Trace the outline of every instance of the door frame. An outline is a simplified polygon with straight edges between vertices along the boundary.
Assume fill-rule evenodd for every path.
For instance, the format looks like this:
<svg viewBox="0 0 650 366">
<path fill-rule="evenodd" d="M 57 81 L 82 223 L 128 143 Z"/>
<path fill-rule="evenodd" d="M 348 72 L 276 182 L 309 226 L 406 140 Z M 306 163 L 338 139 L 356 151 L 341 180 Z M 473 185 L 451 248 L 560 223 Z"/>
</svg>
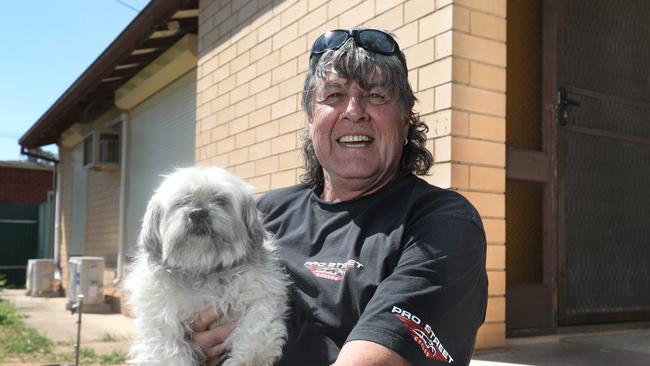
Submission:
<svg viewBox="0 0 650 366">
<path fill-rule="evenodd" d="M 532 315 L 526 311 L 532 306 L 543 310 L 533 322 L 536 330 L 554 330 L 558 324 L 558 233 L 559 229 L 558 222 L 558 144 L 558 128 L 556 115 L 559 63 L 559 40 L 562 22 L 562 0 L 541 0 L 542 23 L 542 60 L 541 105 L 542 151 L 530 150 L 512 147 L 506 148 L 506 178 L 515 179 L 543 184 L 542 213 L 542 262 L 542 283 L 519 285 L 508 288 L 521 306 L 521 316 L 528 317 Z"/>
</svg>

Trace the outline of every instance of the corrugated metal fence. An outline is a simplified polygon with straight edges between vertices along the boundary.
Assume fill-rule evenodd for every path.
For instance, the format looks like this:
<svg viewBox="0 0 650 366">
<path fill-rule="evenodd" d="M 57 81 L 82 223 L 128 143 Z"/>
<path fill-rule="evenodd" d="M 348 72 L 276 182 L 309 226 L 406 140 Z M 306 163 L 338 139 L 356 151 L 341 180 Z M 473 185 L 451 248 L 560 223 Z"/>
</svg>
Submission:
<svg viewBox="0 0 650 366">
<path fill-rule="evenodd" d="M 0 204 L 0 273 L 7 277 L 7 286 L 21 287 L 25 285 L 27 261 L 33 258 L 51 258 L 51 201 L 37 205 L 4 203 Z"/>
</svg>

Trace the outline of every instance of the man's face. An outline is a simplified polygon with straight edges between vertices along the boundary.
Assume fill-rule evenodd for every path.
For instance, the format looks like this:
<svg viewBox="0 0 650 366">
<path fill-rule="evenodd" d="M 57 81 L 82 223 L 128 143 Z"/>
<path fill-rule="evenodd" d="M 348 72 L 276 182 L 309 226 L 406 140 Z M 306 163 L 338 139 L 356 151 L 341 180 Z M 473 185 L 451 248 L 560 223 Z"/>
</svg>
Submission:
<svg viewBox="0 0 650 366">
<path fill-rule="evenodd" d="M 335 192 L 358 192 L 357 197 L 374 191 L 390 181 L 398 169 L 404 141 L 408 130 L 408 119 L 403 116 L 400 110 L 398 96 L 390 94 L 380 81 L 370 84 L 369 90 L 364 90 L 355 82 L 344 79 L 331 72 L 325 79 L 321 80 L 316 90 L 312 118 L 309 125 L 309 132 L 316 155 L 324 170 L 325 180 L 324 198 L 327 199 L 328 183 Z M 338 200 L 347 199 L 339 195 Z"/>
</svg>

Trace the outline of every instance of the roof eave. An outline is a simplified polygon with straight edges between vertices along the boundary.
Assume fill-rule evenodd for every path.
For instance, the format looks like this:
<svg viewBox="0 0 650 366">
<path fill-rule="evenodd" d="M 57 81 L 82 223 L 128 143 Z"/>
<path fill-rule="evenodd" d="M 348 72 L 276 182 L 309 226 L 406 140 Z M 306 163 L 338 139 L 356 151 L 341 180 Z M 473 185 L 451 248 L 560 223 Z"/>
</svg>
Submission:
<svg viewBox="0 0 650 366">
<path fill-rule="evenodd" d="M 120 61 L 129 56 L 136 46 L 146 41 L 159 24 L 163 23 L 187 3 L 193 0 L 152 0 L 102 53 L 77 79 L 19 140 L 19 145 L 28 148 L 33 148 L 57 142 L 59 134 L 73 124 L 68 121 L 62 122 L 61 126 L 56 126 L 57 120 L 81 98 L 85 96 L 95 88 L 101 81 L 103 77 L 113 70 Z M 55 135 L 44 136 L 48 130 L 54 130 Z"/>
</svg>

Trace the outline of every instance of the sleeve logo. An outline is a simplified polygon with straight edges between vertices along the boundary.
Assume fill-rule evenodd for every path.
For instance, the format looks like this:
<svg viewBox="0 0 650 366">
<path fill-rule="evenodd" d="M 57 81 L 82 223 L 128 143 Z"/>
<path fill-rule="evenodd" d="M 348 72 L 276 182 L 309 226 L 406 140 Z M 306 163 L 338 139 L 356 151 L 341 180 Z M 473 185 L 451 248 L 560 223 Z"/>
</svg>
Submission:
<svg viewBox="0 0 650 366">
<path fill-rule="evenodd" d="M 409 331 L 412 338 L 421 348 L 427 358 L 434 359 L 451 364 L 454 360 L 437 337 L 430 326 L 425 323 L 423 324 L 420 318 L 415 315 L 396 306 L 393 305 L 392 312 L 403 324 Z"/>
<path fill-rule="evenodd" d="M 309 261 L 305 263 L 304 266 L 309 269 L 312 274 L 317 277 L 326 279 L 334 281 L 341 281 L 344 277 L 348 270 L 352 268 L 362 268 L 363 264 L 351 259 L 346 262 L 342 263 Z"/>
</svg>

